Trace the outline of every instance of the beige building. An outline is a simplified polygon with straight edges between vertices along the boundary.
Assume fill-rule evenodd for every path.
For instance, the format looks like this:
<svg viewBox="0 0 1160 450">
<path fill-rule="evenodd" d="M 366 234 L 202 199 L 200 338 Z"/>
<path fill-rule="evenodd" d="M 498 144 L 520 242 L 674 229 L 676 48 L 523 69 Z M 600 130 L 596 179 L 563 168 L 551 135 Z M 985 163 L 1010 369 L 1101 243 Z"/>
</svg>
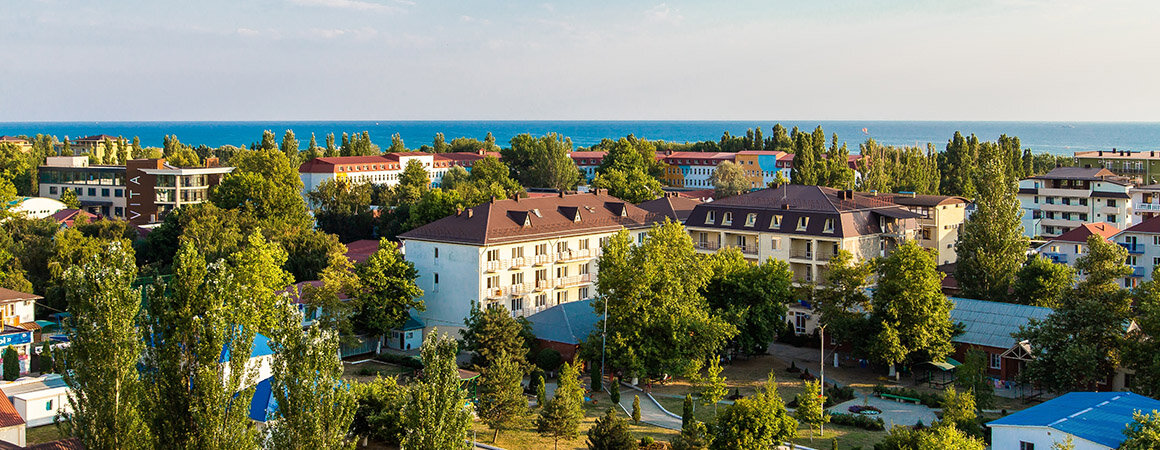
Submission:
<svg viewBox="0 0 1160 450">
<path fill-rule="evenodd" d="M 23 152 L 29 152 L 32 148 L 32 143 L 25 139 L 19 137 L 9 136 L 0 136 L 0 145 L 8 144 L 14 146 Z"/>
<path fill-rule="evenodd" d="M 961 227 L 965 221 L 967 207 L 971 202 L 964 197 L 935 195 L 918 195 L 910 194 L 879 194 L 878 197 L 908 209 L 920 215 L 915 238 L 920 246 L 937 250 L 937 265 L 957 263 L 957 254 L 954 247 Z"/>
<path fill-rule="evenodd" d="M 404 244 L 406 259 L 413 263 L 419 274 L 416 282 L 424 292 L 425 311 L 412 313 L 423 323 L 425 334 L 436 327 L 443 333 L 462 328 L 475 303 L 485 307 L 502 304 L 516 316 L 527 316 L 559 304 L 591 298 L 596 294 L 597 262 L 606 239 L 623 229 L 628 229 L 636 242 L 642 241 L 647 230 L 660 216 L 597 190 L 590 193 L 493 201 L 460 212 L 399 235 Z"/>
<path fill-rule="evenodd" d="M 906 239 L 914 239 L 919 228 L 918 221 L 924 216 L 891 201 L 895 196 L 880 196 L 816 186 L 784 185 L 702 204 L 694 209 L 685 224 L 698 250 L 704 253 L 712 253 L 723 247 L 736 247 L 751 261 L 764 261 L 771 258 L 788 262 L 796 282 L 816 282 L 824 278 L 830 259 L 840 250 L 850 251 L 858 261 L 886 255 Z"/>
</svg>

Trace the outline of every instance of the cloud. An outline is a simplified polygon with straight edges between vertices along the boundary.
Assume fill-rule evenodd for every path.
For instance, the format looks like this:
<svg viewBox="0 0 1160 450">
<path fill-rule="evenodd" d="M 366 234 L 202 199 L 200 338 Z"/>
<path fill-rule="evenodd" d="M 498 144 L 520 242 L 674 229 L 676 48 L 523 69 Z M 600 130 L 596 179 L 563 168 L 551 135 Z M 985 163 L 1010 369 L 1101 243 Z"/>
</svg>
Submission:
<svg viewBox="0 0 1160 450">
<path fill-rule="evenodd" d="M 378 34 L 377 29 L 366 27 L 355 29 L 326 29 L 312 28 L 306 32 L 306 36 L 325 39 L 333 39 L 337 38 L 348 37 L 357 39 L 374 37 Z"/>
<path fill-rule="evenodd" d="M 663 23 L 669 23 L 675 25 L 679 24 L 683 21 L 684 17 L 680 14 L 679 10 L 671 7 L 665 3 L 661 3 L 645 11 L 646 19 L 652 22 Z"/>
<path fill-rule="evenodd" d="M 461 22 L 468 23 L 476 23 L 480 24 L 487 25 L 491 23 L 491 21 L 487 19 L 478 18 L 466 15 L 461 15 L 460 18 Z"/>
<path fill-rule="evenodd" d="M 358 0 L 290 0 L 290 2 L 298 5 L 323 7 L 361 11 L 372 11 L 395 12 L 403 10 L 398 7 L 375 2 Z M 407 0 L 396 0 L 395 3 L 410 6 L 414 5 L 414 2 Z"/>
<path fill-rule="evenodd" d="M 256 30 L 242 27 L 235 30 L 237 35 L 250 37 L 254 36 L 259 36 L 260 32 Z"/>
</svg>

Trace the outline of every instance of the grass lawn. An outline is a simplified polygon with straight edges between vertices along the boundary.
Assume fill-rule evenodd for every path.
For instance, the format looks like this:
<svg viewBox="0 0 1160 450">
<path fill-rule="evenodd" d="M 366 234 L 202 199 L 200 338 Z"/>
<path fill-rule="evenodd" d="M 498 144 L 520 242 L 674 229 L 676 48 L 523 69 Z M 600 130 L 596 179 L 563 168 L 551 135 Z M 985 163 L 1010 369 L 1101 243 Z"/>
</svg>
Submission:
<svg viewBox="0 0 1160 450">
<path fill-rule="evenodd" d="M 54 424 L 50 424 L 26 429 L 26 441 L 27 445 L 37 444 L 49 442 L 67 438 L 68 436 Z"/>
<path fill-rule="evenodd" d="M 880 442 L 888 433 L 884 431 L 870 431 L 853 427 L 825 424 L 825 435 L 818 434 L 815 429 L 813 440 L 811 441 L 809 428 L 805 425 L 799 426 L 798 438 L 793 439 L 793 443 L 821 450 L 827 450 L 831 448 L 831 439 L 837 438 L 837 448 L 841 449 L 860 448 L 869 450 L 873 448 L 874 444 Z"/>
<path fill-rule="evenodd" d="M 553 439 L 541 436 L 534 430 L 533 419 L 540 413 L 537 408 L 525 421 L 526 425 L 518 429 L 505 431 L 500 434 L 498 442 L 492 443 L 492 437 L 494 432 L 481 422 L 477 421 L 473 423 L 473 428 L 477 433 L 478 442 L 495 445 L 509 449 L 553 449 Z M 585 416 L 579 428 L 579 435 L 576 439 L 568 441 L 562 440 L 558 443 L 560 449 L 586 449 L 587 430 L 593 425 L 597 417 L 602 416 L 609 406 L 613 406 L 605 393 L 593 395 L 598 405 L 586 404 L 584 408 Z M 616 407 L 617 414 L 629 421 L 629 429 L 636 438 L 650 436 L 659 441 L 669 441 L 679 433 L 675 430 L 670 430 L 646 424 L 634 425 L 625 413 Z"/>
<path fill-rule="evenodd" d="M 355 380 L 361 382 L 367 382 L 372 381 L 377 376 L 387 377 L 392 376 L 396 376 L 411 373 L 412 369 L 404 367 L 377 361 L 369 361 L 357 365 L 348 363 L 345 363 L 343 369 L 343 378 L 349 380 Z"/>
</svg>

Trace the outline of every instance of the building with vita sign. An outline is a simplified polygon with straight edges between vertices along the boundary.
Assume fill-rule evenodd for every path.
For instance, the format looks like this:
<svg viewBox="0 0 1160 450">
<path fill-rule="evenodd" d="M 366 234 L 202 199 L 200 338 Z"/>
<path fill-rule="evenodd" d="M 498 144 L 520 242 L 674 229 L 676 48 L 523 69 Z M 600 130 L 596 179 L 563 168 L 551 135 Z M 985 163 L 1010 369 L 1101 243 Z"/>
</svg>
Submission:
<svg viewBox="0 0 1160 450">
<path fill-rule="evenodd" d="M 413 312 L 426 328 L 425 334 L 433 327 L 449 332 L 462 328 L 474 305 L 485 307 L 502 304 L 516 316 L 527 316 L 556 305 L 594 297 L 598 260 L 606 239 L 623 229 L 629 230 L 635 242 L 642 242 L 649 227 L 666 216 L 649 212 L 599 190 L 590 193 L 564 194 L 548 197 L 512 199 L 488 202 L 401 234 L 407 260 L 413 263 L 418 272 L 417 284 L 424 292 L 425 311 Z"/>
</svg>

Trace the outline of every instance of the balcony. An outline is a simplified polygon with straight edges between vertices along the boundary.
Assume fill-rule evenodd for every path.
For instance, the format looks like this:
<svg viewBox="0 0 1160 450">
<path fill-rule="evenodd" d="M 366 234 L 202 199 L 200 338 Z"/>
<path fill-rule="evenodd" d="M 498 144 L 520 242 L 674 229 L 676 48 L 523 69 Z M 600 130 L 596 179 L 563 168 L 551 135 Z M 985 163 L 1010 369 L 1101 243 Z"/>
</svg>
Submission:
<svg viewBox="0 0 1160 450">
<path fill-rule="evenodd" d="M 1069 212 L 1070 213 L 1085 213 L 1089 212 L 1089 206 L 1083 205 L 1079 205 L 1077 202 L 1069 205 L 1065 204 L 1041 204 L 1039 208 L 1043 211 L 1051 211 L 1059 213 Z"/>
<path fill-rule="evenodd" d="M 1130 277 L 1138 278 L 1142 278 L 1146 276 L 1147 272 L 1146 267 L 1142 266 L 1130 266 L 1132 270 Z"/>
<path fill-rule="evenodd" d="M 1129 254 L 1144 254 L 1144 245 L 1136 243 L 1117 243 L 1121 246 L 1127 250 Z"/>
<path fill-rule="evenodd" d="M 535 255 L 533 261 L 533 265 L 541 265 L 548 264 L 553 262 L 552 255 L 546 254 L 542 254 L 540 255 Z"/>
<path fill-rule="evenodd" d="M 1061 264 L 1067 264 L 1069 259 L 1067 254 L 1063 253 L 1041 252 L 1040 254 L 1053 262 Z"/>
<path fill-rule="evenodd" d="M 580 250 L 567 250 L 562 252 L 558 252 L 557 257 L 558 262 L 574 261 L 584 259 L 598 257 L 600 252 L 599 249 L 582 249 Z"/>
<path fill-rule="evenodd" d="M 739 249 L 743 254 L 750 255 L 758 255 L 758 245 L 736 245 L 732 247 L 734 247 Z"/>
<path fill-rule="evenodd" d="M 706 241 L 702 241 L 695 244 L 695 248 L 700 250 L 715 251 L 719 249 L 720 245 L 715 242 Z"/>
<path fill-rule="evenodd" d="M 553 288 L 553 280 L 538 280 L 535 284 L 535 291 L 541 291 Z"/>
<path fill-rule="evenodd" d="M 591 273 L 582 275 L 563 277 L 556 278 L 554 284 L 556 288 L 566 288 L 591 283 L 593 279 Z"/>
<path fill-rule="evenodd" d="M 1150 203 L 1137 203 L 1133 205 L 1133 206 L 1136 211 L 1160 211 L 1160 204 Z"/>
<path fill-rule="evenodd" d="M 814 256 L 814 252 L 812 250 L 800 249 L 793 249 L 790 254 L 791 258 L 803 259 L 812 260 Z"/>
</svg>

